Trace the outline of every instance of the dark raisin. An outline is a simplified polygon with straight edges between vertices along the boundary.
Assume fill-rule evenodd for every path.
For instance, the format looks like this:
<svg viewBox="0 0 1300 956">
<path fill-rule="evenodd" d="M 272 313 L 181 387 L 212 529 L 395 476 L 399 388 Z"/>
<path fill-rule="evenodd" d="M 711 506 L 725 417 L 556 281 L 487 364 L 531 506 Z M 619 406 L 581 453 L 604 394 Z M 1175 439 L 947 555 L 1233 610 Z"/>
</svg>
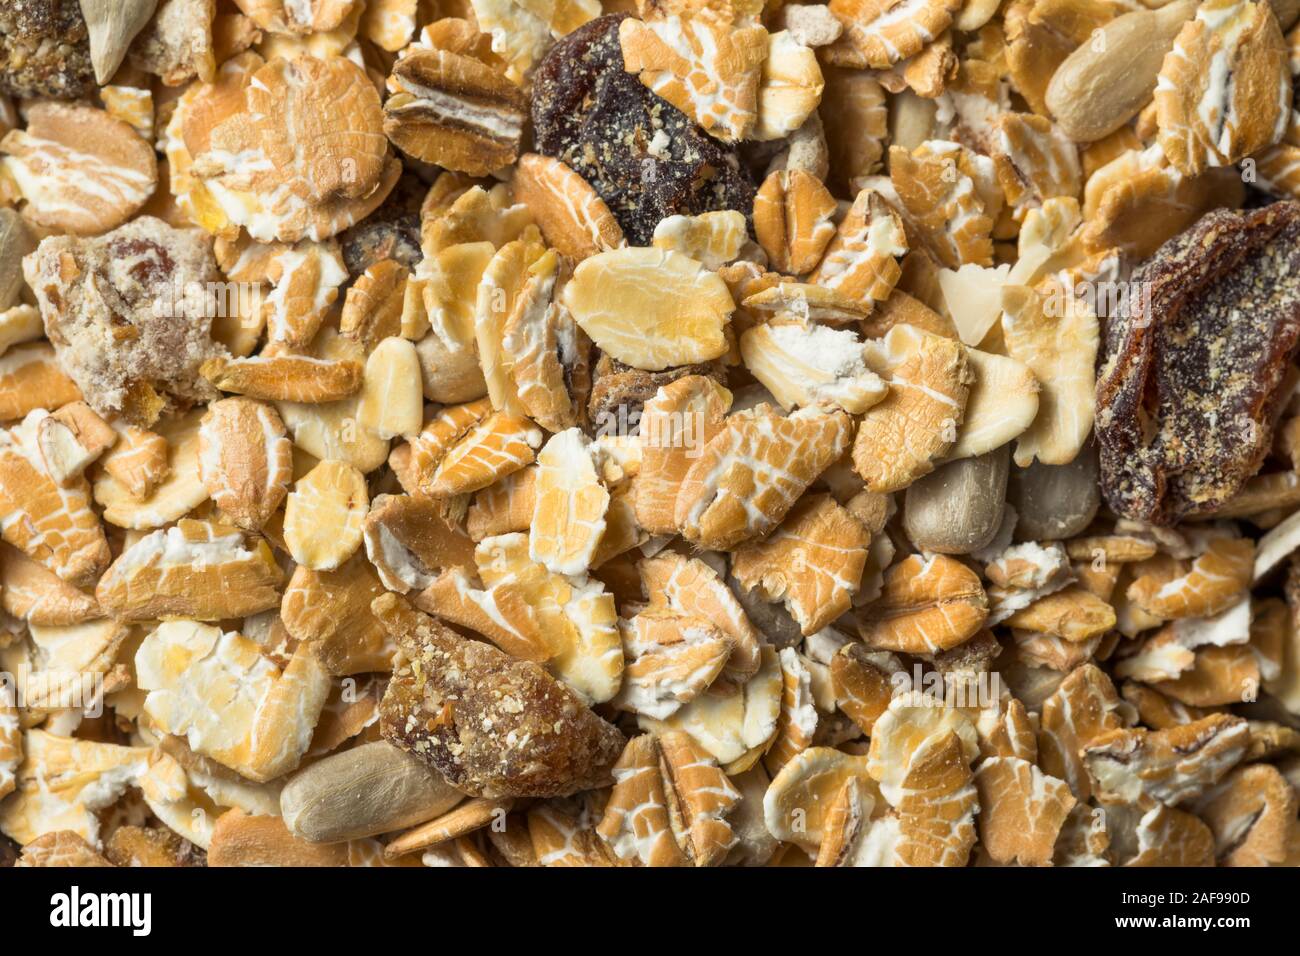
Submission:
<svg viewBox="0 0 1300 956">
<path fill-rule="evenodd" d="M 390 258 L 413 270 L 423 258 L 420 243 L 420 207 L 426 188 L 414 175 L 403 175 L 382 205 L 362 222 L 349 228 L 338 236 L 345 265 L 351 275 L 355 278 L 377 262 Z"/>
<path fill-rule="evenodd" d="M 1232 497 L 1261 466 L 1269 448 L 1287 369 L 1300 344 L 1300 202 L 1283 202 L 1250 212 L 1214 211 L 1162 246 L 1137 272 L 1117 316 L 1107 322 L 1104 363 L 1097 386 L 1097 422 L 1103 494 L 1115 514 L 1170 525 L 1185 516 L 1209 513 Z"/>
<path fill-rule="evenodd" d="M 584 177 L 607 203 L 631 244 L 649 245 L 658 222 L 669 216 L 734 208 L 750 217 L 756 185 L 734 149 L 709 136 L 684 114 L 647 89 L 637 77 L 625 71 L 619 37 L 620 13 L 593 20 L 553 45 L 533 76 L 532 111 L 536 150 L 560 159 Z"/>
</svg>

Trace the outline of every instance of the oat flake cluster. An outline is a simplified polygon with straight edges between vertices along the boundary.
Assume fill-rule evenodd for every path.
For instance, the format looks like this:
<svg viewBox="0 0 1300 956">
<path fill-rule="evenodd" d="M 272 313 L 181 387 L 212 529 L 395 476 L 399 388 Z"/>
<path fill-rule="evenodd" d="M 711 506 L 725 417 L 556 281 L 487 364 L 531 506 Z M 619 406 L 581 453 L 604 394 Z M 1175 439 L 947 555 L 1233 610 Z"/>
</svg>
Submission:
<svg viewBox="0 0 1300 956">
<path fill-rule="evenodd" d="M 1300 2 L 1284 0 L 434 0 L 12 0 L 0 10 L 0 858 L 2 866 L 1228 866 L 1300 864 L 1300 135 Z"/>
</svg>

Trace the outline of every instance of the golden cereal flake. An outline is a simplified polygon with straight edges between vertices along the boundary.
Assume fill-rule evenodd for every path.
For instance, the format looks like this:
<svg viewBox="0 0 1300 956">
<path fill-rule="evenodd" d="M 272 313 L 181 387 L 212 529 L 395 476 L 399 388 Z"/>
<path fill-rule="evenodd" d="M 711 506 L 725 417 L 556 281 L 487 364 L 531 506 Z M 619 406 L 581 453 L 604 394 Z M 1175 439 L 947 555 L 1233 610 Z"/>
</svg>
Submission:
<svg viewBox="0 0 1300 956">
<path fill-rule="evenodd" d="M 775 532 L 763 541 L 742 546 L 733 556 L 731 571 L 742 586 L 771 602 L 783 601 L 805 635 L 818 632 L 849 610 L 862 578 L 870 536 L 861 523 L 827 494 L 802 498 Z"/>
<path fill-rule="evenodd" d="M 1165 155 L 1183 174 L 1194 175 L 1209 167 L 1228 166 L 1282 139 L 1289 123 L 1292 86 L 1286 46 L 1276 20 L 1266 4 L 1241 0 L 1210 0 L 1198 8 L 1195 17 L 1184 24 L 1162 64 L 1154 93 L 1159 143 Z"/>
<path fill-rule="evenodd" d="M 786 416 L 776 415 L 768 406 L 760 405 L 751 410 L 732 415 L 689 468 L 678 490 L 674 519 L 685 539 L 700 547 L 725 551 L 751 538 L 765 535 L 784 518 L 807 487 L 847 449 L 852 428 L 851 418 L 842 412 L 806 407 Z"/>
<path fill-rule="evenodd" d="M 653 248 L 624 248 L 591 256 L 579 264 L 564 290 L 563 301 L 580 327 L 597 345 L 617 361 L 648 371 L 659 371 L 669 367 L 709 361 L 722 355 L 728 349 L 724 331 L 735 305 L 724 281 L 694 260 L 678 252 Z"/>
<path fill-rule="evenodd" d="M 208 621 L 241 618 L 279 605 L 283 576 L 266 542 L 258 537 L 249 539 L 237 528 L 184 518 L 175 525 L 149 533 L 124 550 L 103 575 L 95 591 L 100 606 L 124 620 L 147 620 L 178 616 Z"/>
<path fill-rule="evenodd" d="M 701 128 L 726 142 L 748 139 L 758 118 L 758 87 L 767 50 L 767 33 L 759 21 L 760 6 L 750 0 L 670 0 L 645 6 L 642 20 L 628 18 L 618 26 L 625 70 L 637 74 L 645 86 L 692 118 Z"/>
<path fill-rule="evenodd" d="M 984 760 L 976 770 L 974 780 L 980 799 L 980 811 L 977 822 L 981 843 L 995 862 L 1025 865 L 1050 865 L 1059 833 L 1076 801 L 1065 782 L 1047 775 L 1031 762 L 1020 758 L 999 756 Z"/>
<path fill-rule="evenodd" d="M 369 495 L 364 476 L 352 465 L 336 460 L 325 460 L 296 482 L 286 500 L 284 520 L 284 543 L 297 562 L 315 570 L 330 570 L 336 568 L 355 552 L 362 542 L 362 525 L 369 503 Z"/>
<path fill-rule="evenodd" d="M 606 527 L 605 514 L 611 497 L 598 476 L 591 443 L 579 429 L 571 428 L 550 438 L 537 457 L 539 466 L 533 520 L 530 531 L 530 557 L 555 573 L 577 575 L 587 570 Z"/>
<path fill-rule="evenodd" d="M 646 610 L 620 625 L 625 663 L 621 688 L 612 703 L 620 709 L 663 720 L 697 697 L 721 674 L 735 644 L 731 637 L 705 619 L 669 611 Z"/>
<path fill-rule="evenodd" d="M 872 491 L 886 493 L 903 489 L 918 478 L 930 473 L 956 440 L 965 411 L 972 376 L 962 344 L 904 324 L 893 327 L 884 339 L 868 343 L 865 353 L 866 365 L 890 385 L 886 397 L 868 409 L 860 423 L 852 452 L 854 468 Z"/>
<path fill-rule="evenodd" d="M 655 556 L 642 560 L 637 567 L 650 611 L 663 610 L 709 622 L 732 641 L 732 652 L 726 667 L 727 676 L 733 680 L 745 681 L 760 668 L 762 638 L 725 582 L 711 566 L 703 561 L 670 551 L 665 551 Z"/>
</svg>

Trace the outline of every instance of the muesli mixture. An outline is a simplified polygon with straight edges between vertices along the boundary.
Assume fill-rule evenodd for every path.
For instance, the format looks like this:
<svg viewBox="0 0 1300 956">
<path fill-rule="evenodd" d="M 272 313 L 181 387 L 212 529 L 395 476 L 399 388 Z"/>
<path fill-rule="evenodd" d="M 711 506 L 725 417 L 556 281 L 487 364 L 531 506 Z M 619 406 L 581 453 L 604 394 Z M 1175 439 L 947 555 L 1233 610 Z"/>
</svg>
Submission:
<svg viewBox="0 0 1300 956">
<path fill-rule="evenodd" d="M 0 863 L 22 866 L 1123 866 L 1300 864 L 1300 222 L 1300 0 L 296 0 L 4 0 L 0 29 Z"/>
</svg>

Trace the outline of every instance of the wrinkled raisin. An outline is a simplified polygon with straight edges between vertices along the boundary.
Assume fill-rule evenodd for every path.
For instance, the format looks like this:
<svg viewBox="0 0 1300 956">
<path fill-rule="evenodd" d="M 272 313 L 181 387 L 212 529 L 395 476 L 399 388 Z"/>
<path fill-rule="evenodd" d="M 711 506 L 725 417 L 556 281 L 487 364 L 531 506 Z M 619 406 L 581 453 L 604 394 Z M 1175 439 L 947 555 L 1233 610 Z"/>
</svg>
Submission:
<svg viewBox="0 0 1300 956">
<path fill-rule="evenodd" d="M 1258 469 L 1267 453 L 1287 368 L 1300 343 L 1300 203 L 1284 202 L 1250 212 L 1214 211 L 1162 246 L 1136 273 L 1118 315 L 1108 323 L 1104 364 L 1097 385 L 1097 421 L 1103 492 L 1112 510 L 1126 517 L 1168 525 L 1185 516 L 1210 512 L 1233 496 Z"/>
<path fill-rule="evenodd" d="M 4 0 L 0 5 L 0 92 L 20 97 L 48 96 L 62 98 L 77 98 L 94 90 L 94 74 L 91 62 L 87 27 L 76 0 Z"/>
<path fill-rule="evenodd" d="M 624 15 L 612 14 L 589 22 L 552 46 L 533 77 L 532 113 L 537 151 L 563 161 L 586 179 L 609 206 L 631 244 L 649 246 L 656 226 L 664 217 L 732 208 L 751 216 L 755 185 L 736 152 L 698 128 L 687 116 L 651 92 L 636 77 L 624 70 L 618 27 Z"/>
</svg>

